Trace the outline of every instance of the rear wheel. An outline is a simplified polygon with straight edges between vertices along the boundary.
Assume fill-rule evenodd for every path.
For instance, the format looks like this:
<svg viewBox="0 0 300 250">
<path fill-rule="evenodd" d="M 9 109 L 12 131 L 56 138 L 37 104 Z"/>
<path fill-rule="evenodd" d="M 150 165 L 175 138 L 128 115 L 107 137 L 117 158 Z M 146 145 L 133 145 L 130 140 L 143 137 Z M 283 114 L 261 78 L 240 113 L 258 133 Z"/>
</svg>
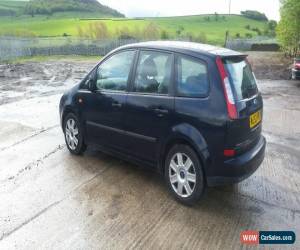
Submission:
<svg viewBox="0 0 300 250">
<path fill-rule="evenodd" d="M 65 117 L 64 122 L 64 129 L 65 141 L 69 151 L 73 154 L 79 155 L 80 154 L 84 152 L 86 148 L 86 146 L 84 143 L 83 136 L 80 124 L 77 117 L 72 113 L 70 113 Z"/>
<path fill-rule="evenodd" d="M 205 187 L 204 176 L 201 164 L 197 155 L 194 150 L 190 147 L 186 145 L 182 144 L 177 144 L 171 148 L 166 158 L 165 165 L 165 178 L 169 188 L 174 197 L 179 201 L 186 205 L 192 205 L 196 203 L 201 197 L 204 191 Z"/>
</svg>

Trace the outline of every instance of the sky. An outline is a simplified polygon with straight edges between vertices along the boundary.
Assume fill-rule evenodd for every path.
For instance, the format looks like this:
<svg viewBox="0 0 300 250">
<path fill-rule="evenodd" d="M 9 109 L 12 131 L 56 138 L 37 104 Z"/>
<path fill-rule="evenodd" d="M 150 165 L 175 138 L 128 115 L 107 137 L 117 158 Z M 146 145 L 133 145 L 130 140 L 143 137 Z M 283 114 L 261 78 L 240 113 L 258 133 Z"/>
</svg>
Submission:
<svg viewBox="0 0 300 250">
<path fill-rule="evenodd" d="M 117 10 L 129 17 L 170 16 L 187 15 L 200 14 L 215 13 L 224 14 L 229 12 L 229 0 L 128 0 L 124 1 L 120 0 L 97 0 L 101 3 Z M 239 14 L 241 10 L 257 10 L 266 14 L 269 19 L 279 20 L 279 0 L 231 0 L 231 13 Z"/>
</svg>

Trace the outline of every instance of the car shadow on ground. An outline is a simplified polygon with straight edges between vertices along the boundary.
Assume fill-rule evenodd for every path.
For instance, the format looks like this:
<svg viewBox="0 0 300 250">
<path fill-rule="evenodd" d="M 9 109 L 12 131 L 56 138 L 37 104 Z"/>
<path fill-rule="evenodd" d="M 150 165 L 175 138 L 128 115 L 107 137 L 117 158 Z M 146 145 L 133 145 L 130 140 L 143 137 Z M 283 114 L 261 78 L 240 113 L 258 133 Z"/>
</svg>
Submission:
<svg viewBox="0 0 300 250">
<path fill-rule="evenodd" d="M 79 164 L 80 171 L 90 171 L 96 175 L 100 172 L 99 180 L 87 188 L 85 192 L 89 198 L 101 203 L 107 201 L 113 204 L 109 209 L 113 209 L 116 198 L 120 204 L 130 201 L 132 202 L 126 206 L 143 207 L 147 207 L 154 210 L 159 209 L 159 205 L 166 203 L 177 210 L 185 213 L 187 212 L 191 217 L 195 215 L 203 216 L 203 213 L 210 217 L 210 216 L 225 220 L 229 217 L 233 221 L 241 221 L 241 214 L 260 214 L 264 213 L 264 209 L 260 208 L 257 204 L 248 204 L 249 200 L 245 197 L 238 195 L 238 189 L 236 185 L 223 186 L 212 188 L 207 188 L 201 201 L 197 205 L 191 207 L 185 206 L 175 200 L 168 190 L 162 175 L 146 167 L 130 163 L 92 149 L 89 149 L 83 156 L 69 156 L 76 159 Z M 250 223 L 248 216 L 247 223 Z M 190 220 L 185 220 L 189 224 Z"/>
</svg>

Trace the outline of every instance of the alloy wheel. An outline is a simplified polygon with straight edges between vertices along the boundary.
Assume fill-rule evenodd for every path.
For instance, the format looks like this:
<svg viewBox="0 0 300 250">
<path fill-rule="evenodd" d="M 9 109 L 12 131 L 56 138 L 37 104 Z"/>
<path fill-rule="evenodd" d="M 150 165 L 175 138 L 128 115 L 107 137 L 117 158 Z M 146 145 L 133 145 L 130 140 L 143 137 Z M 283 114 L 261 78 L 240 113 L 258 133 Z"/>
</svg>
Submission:
<svg viewBox="0 0 300 250">
<path fill-rule="evenodd" d="M 71 150 L 75 150 L 78 144 L 79 140 L 78 136 L 79 132 L 78 133 L 78 128 L 74 119 L 70 118 L 71 119 L 68 119 L 66 123 L 65 132 L 66 140 L 68 145 Z"/>
<path fill-rule="evenodd" d="M 169 179 L 172 187 L 175 192 L 180 196 L 185 198 L 191 196 L 195 188 L 196 184 L 196 174 L 194 165 L 191 159 L 186 154 L 182 153 L 175 153 L 171 159 L 169 167 Z"/>
</svg>

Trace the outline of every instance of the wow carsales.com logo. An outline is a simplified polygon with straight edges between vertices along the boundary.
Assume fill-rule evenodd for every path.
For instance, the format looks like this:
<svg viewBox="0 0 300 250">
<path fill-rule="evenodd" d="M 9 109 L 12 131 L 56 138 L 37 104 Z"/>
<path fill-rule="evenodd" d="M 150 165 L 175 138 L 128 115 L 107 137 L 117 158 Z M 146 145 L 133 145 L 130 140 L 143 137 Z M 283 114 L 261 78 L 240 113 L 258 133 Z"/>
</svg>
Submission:
<svg viewBox="0 0 300 250">
<path fill-rule="evenodd" d="M 296 234 L 292 231 L 242 231 L 240 235 L 240 239 L 241 243 L 250 245 L 267 244 L 294 244 L 296 239 Z"/>
</svg>

